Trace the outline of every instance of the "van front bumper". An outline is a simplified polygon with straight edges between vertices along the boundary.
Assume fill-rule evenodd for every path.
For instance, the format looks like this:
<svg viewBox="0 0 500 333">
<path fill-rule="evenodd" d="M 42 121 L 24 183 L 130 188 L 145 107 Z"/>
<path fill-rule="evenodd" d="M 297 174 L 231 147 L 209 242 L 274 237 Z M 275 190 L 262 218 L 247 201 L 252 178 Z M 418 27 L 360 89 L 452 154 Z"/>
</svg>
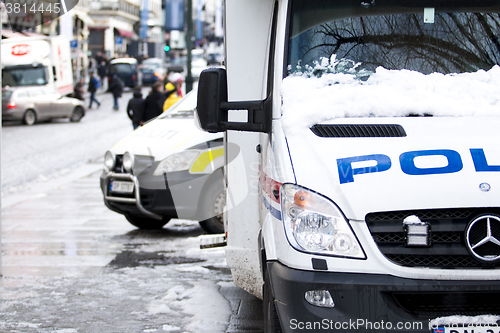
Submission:
<svg viewBox="0 0 500 333">
<path fill-rule="evenodd" d="M 267 264 L 271 280 L 271 285 L 283 332 L 379 332 L 431 332 L 430 320 L 440 317 L 455 315 L 472 315 L 470 316 L 493 314 L 500 315 L 500 281 L 456 281 L 407 279 L 386 275 L 329 272 L 321 271 L 303 271 L 290 268 L 278 262 L 272 261 Z M 305 300 L 305 292 L 314 290 L 329 290 L 335 304 L 334 308 L 324 308 L 312 305 Z"/>
</svg>

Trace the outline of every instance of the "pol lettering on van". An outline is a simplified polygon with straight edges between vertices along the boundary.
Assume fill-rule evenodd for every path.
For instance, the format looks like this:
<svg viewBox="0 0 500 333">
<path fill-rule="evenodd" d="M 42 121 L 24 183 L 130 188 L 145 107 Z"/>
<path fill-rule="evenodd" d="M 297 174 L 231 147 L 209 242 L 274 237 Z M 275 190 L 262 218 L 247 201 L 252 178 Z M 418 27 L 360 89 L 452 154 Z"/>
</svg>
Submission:
<svg viewBox="0 0 500 333">
<path fill-rule="evenodd" d="M 404 152 L 400 155 L 399 159 L 401 170 L 408 175 L 426 175 L 455 173 L 463 170 L 463 164 L 461 156 L 457 151 L 448 149 L 439 149 L 435 150 L 425 150 Z M 392 162 L 389 156 L 382 154 L 374 154 L 372 155 L 357 156 L 337 159 L 337 165 L 339 176 L 340 184 L 342 184 L 354 182 L 354 175 L 382 172 L 388 170 L 392 167 Z M 489 165 L 483 149 L 470 149 L 472 159 L 476 172 L 500 172 L 500 165 Z M 415 158 L 423 156 L 444 156 L 447 160 L 447 165 L 436 167 L 418 167 L 415 162 Z M 364 162 L 366 161 L 373 161 L 377 164 L 373 166 L 354 168 L 352 164 L 356 162 Z"/>
</svg>

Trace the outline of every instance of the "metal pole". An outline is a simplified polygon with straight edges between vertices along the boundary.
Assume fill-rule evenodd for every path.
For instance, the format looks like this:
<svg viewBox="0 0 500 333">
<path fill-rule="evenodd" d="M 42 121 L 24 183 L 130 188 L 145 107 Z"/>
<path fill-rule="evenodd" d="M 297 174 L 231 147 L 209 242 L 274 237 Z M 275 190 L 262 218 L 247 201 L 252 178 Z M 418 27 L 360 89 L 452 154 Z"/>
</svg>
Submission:
<svg viewBox="0 0 500 333">
<path fill-rule="evenodd" d="M 187 14 L 186 12 L 187 20 L 187 32 L 186 37 L 187 59 L 187 65 L 186 88 L 186 93 L 190 92 L 193 88 L 192 65 L 191 67 L 192 57 L 192 42 L 193 30 L 192 7 L 192 0 L 187 0 Z"/>
</svg>

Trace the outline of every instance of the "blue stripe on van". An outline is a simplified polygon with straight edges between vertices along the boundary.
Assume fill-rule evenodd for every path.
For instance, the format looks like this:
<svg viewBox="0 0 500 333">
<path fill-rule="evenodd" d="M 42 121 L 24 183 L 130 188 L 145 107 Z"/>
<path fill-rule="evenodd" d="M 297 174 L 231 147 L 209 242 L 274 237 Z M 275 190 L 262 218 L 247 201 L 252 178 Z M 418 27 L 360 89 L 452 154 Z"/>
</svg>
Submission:
<svg viewBox="0 0 500 333">
<path fill-rule="evenodd" d="M 272 206 L 265 196 L 262 195 L 262 200 L 264 205 L 270 212 L 272 216 L 279 220 L 281 220 L 281 211 L 278 209 Z"/>
</svg>

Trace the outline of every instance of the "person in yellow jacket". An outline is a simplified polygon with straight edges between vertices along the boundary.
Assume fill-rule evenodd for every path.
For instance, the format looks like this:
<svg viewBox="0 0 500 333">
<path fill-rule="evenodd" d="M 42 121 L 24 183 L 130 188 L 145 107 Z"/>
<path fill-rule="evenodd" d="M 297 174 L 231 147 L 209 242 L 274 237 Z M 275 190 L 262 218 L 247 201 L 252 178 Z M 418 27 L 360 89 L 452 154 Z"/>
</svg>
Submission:
<svg viewBox="0 0 500 333">
<path fill-rule="evenodd" d="M 182 86 L 183 80 L 182 76 L 178 73 L 174 73 L 171 78 L 171 82 L 170 82 L 165 85 L 165 94 L 166 98 L 162 108 L 164 113 L 168 108 L 174 104 L 182 98 L 182 92 L 181 88 Z"/>
</svg>

